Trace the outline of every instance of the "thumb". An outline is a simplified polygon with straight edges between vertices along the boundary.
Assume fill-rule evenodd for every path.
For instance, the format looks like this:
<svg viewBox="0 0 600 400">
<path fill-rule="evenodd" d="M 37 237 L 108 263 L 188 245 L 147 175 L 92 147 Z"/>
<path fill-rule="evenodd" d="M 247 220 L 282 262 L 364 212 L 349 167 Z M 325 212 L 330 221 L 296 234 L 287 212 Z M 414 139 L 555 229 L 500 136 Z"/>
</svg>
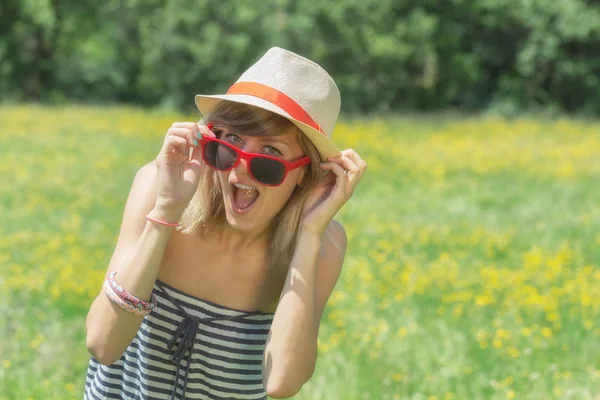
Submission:
<svg viewBox="0 0 600 400">
<path fill-rule="evenodd" d="M 199 145 L 197 146 L 192 148 L 192 152 L 191 157 L 189 160 L 191 165 L 192 164 L 200 166 L 204 165 L 204 161 L 202 155 L 202 147 L 203 146 Z"/>
<path fill-rule="evenodd" d="M 204 162 L 201 155 L 201 147 L 197 146 L 190 149 L 190 154 L 185 162 L 187 164 L 186 169 L 191 171 L 197 175 L 200 171 L 204 165 Z"/>
</svg>

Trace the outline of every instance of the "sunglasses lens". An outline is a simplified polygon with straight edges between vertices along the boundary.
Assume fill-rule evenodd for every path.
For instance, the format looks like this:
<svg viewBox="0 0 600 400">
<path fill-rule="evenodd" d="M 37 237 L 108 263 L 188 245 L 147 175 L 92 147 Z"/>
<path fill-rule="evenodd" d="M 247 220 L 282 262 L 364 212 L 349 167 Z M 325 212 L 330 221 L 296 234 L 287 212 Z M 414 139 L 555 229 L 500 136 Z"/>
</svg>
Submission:
<svg viewBox="0 0 600 400">
<path fill-rule="evenodd" d="M 237 153 L 232 149 L 227 146 L 221 144 L 217 142 L 210 141 L 204 145 L 204 158 L 208 165 L 218 170 L 226 170 L 231 168 L 235 164 L 237 157 Z"/>
<path fill-rule="evenodd" d="M 277 185 L 281 183 L 285 176 L 285 166 L 279 161 L 272 159 L 260 157 L 256 157 L 251 160 L 249 167 L 252 174 L 255 179 L 260 182 L 269 185 Z"/>
</svg>

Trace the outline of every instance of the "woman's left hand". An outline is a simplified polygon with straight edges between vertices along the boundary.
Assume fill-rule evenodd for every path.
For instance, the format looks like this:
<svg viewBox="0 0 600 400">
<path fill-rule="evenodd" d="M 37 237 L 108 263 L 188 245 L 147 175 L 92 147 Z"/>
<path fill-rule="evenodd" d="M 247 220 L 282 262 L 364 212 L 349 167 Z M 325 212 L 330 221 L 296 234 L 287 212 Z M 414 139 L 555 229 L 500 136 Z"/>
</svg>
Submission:
<svg viewBox="0 0 600 400">
<path fill-rule="evenodd" d="M 365 172 L 367 165 L 354 150 L 348 149 L 341 152 L 341 156 L 327 159 L 329 162 L 321 163 L 321 168 L 329 172 L 315 188 L 310 193 L 304 203 L 302 213 L 301 229 L 310 231 L 319 234 L 323 234 L 329 223 L 340 209 L 347 202 L 354 192 L 355 188 Z"/>
</svg>

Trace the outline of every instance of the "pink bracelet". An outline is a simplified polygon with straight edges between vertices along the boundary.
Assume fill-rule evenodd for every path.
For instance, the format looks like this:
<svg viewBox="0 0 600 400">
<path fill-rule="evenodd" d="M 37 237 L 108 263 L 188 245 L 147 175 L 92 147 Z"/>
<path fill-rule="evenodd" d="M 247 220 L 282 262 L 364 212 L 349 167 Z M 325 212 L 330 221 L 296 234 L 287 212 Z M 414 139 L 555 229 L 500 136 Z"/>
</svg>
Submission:
<svg viewBox="0 0 600 400">
<path fill-rule="evenodd" d="M 146 218 L 149 220 L 163 225 L 175 227 L 181 225 L 178 223 L 170 223 L 156 219 L 153 218 L 148 215 L 146 215 Z"/>
</svg>

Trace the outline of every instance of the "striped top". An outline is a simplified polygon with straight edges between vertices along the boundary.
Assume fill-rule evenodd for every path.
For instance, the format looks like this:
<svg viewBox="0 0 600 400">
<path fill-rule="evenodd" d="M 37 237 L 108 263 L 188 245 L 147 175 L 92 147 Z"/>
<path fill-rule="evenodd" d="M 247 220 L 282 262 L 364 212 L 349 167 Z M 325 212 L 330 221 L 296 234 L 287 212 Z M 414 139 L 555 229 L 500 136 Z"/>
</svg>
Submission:
<svg viewBox="0 0 600 400">
<path fill-rule="evenodd" d="M 157 299 L 157 306 L 143 321 L 135 337 L 119 360 L 109 365 L 102 365 L 92 356 L 89 362 L 85 386 L 84 400 L 117 399 L 137 400 L 246 399 L 266 399 L 266 394 L 262 381 L 262 360 L 267 337 L 275 313 L 247 312 L 219 305 L 190 295 L 157 279 L 153 289 Z"/>
</svg>

